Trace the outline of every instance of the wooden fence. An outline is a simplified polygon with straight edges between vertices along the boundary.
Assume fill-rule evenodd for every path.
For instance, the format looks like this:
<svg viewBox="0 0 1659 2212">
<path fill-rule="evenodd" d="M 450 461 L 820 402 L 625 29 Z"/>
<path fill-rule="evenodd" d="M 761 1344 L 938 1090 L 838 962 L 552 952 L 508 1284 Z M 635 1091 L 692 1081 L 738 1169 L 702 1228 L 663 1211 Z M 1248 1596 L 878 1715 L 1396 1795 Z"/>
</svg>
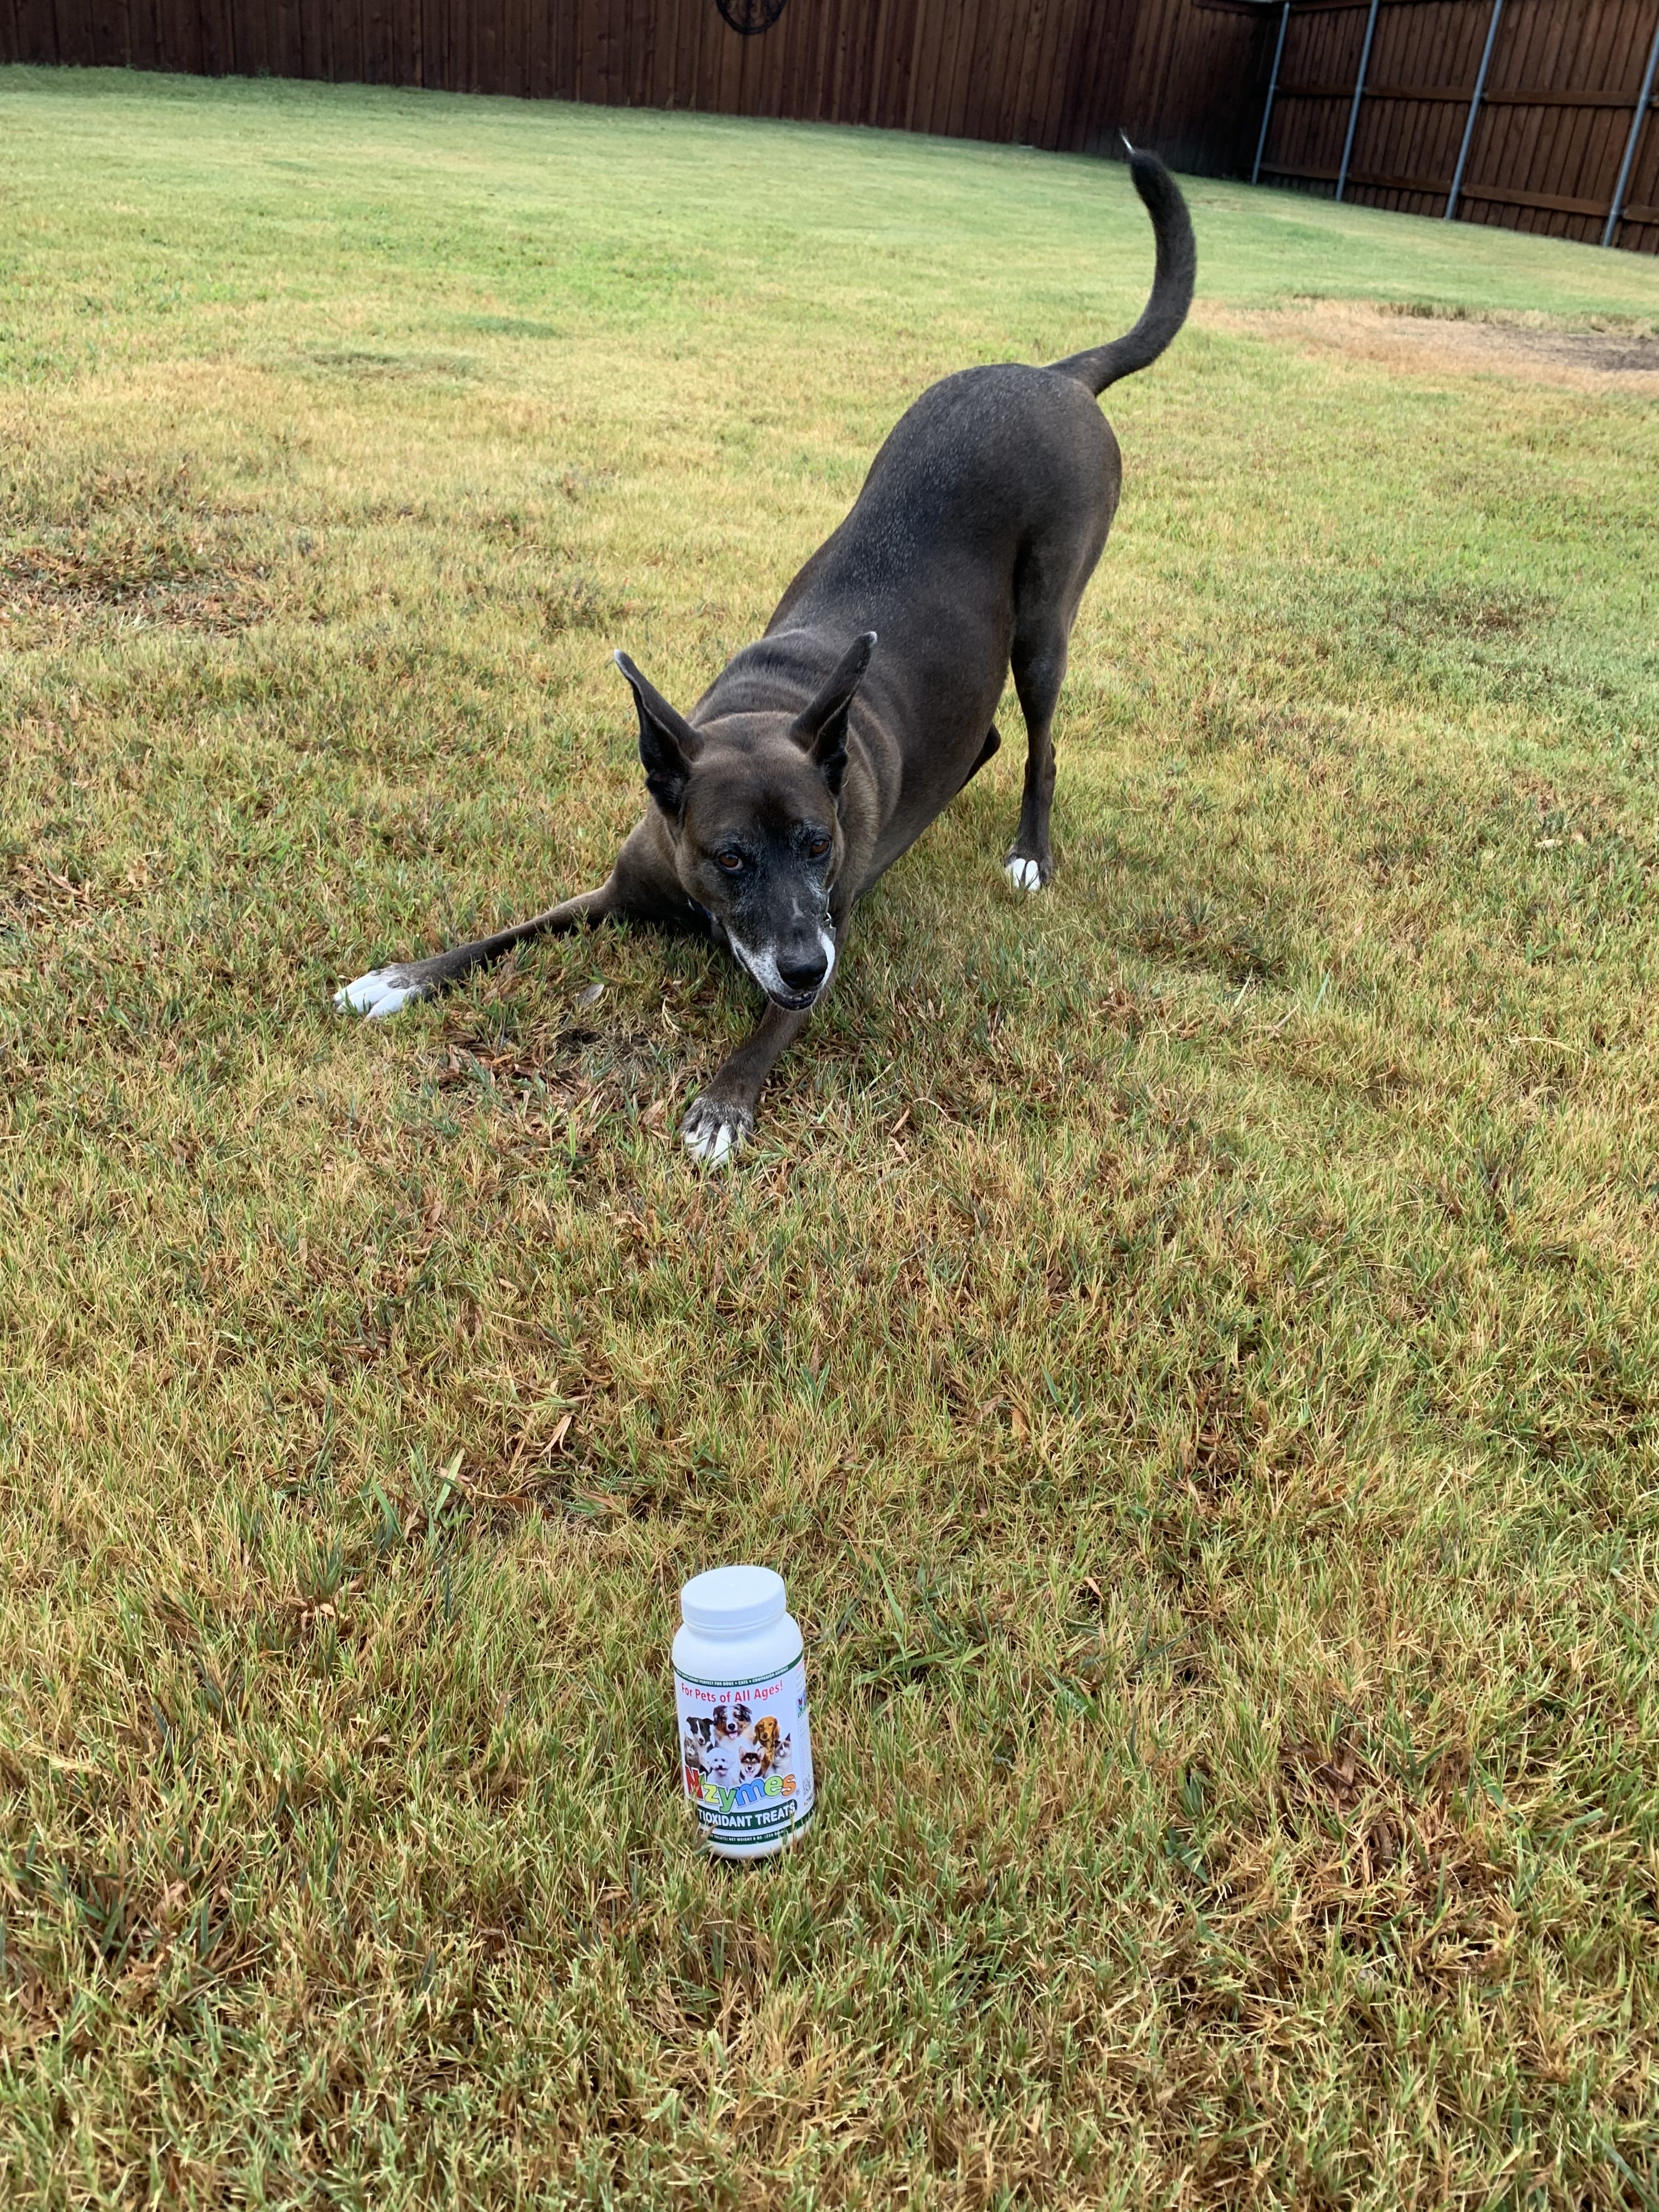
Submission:
<svg viewBox="0 0 1659 2212">
<path fill-rule="evenodd" d="M 759 35 L 739 35 L 712 0 L 0 0 L 0 59 L 328 79 L 868 125 L 1075 150 L 1106 150 L 1121 125 L 1146 132 L 1176 164 L 1204 170 L 1249 159 L 1271 28 L 1253 0 L 786 0 L 774 26 Z M 1254 101 L 1237 98 L 1242 75 L 1255 86 Z"/>
<path fill-rule="evenodd" d="M 1626 167 L 1613 243 L 1659 252 L 1659 125 L 1638 102 L 1646 66 L 1659 55 L 1659 0 L 786 0 L 770 29 L 740 36 L 713 0 L 0 0 L 0 59 L 330 79 L 869 125 L 1090 152 L 1113 151 L 1120 125 L 1184 170 L 1262 178 L 1425 215 L 1443 213 L 1462 157 L 1458 218 L 1600 239 Z"/>
<path fill-rule="evenodd" d="M 1425 216 L 1444 216 L 1455 188 L 1456 218 L 1659 252 L 1659 0 L 1294 0 L 1279 15 L 1284 34 L 1261 149 L 1261 177 Z"/>
</svg>

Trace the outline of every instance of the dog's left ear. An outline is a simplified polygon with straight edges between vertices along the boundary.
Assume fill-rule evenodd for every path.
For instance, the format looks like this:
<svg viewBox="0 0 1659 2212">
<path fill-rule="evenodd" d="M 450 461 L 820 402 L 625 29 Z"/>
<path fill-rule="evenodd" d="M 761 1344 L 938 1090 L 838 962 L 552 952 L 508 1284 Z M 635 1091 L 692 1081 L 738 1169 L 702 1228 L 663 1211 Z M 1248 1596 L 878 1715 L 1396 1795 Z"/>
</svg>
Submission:
<svg viewBox="0 0 1659 2212">
<path fill-rule="evenodd" d="M 796 720 L 792 730 L 797 742 L 810 752 L 833 794 L 839 795 L 847 765 L 847 735 L 850 705 L 866 671 L 877 640 L 877 633 L 870 630 L 855 640 L 814 700 Z"/>
</svg>

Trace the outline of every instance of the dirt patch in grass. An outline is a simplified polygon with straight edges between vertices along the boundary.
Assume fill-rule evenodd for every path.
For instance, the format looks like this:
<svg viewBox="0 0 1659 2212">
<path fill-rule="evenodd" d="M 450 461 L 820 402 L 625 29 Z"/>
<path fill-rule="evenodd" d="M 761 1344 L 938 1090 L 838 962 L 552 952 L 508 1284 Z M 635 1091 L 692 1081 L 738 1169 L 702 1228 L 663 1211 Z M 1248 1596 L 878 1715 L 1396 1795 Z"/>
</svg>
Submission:
<svg viewBox="0 0 1659 2212">
<path fill-rule="evenodd" d="M 446 352 L 319 347 L 309 349 L 301 357 L 307 372 L 368 382 L 444 382 L 469 380 L 477 374 L 477 365 L 465 356 Z"/>
<path fill-rule="evenodd" d="M 1351 1745 L 1324 1756 L 1307 1749 L 1286 1751 L 1281 1770 L 1281 1825 L 1289 1842 L 1302 1908 L 1316 1928 L 1331 1932 L 1344 1950 L 1358 1958 L 1386 1949 L 1389 1931 L 1407 1936 L 1406 1970 L 1419 1980 L 1474 1972 L 1514 1923 L 1501 1896 L 1504 1877 L 1442 1791 L 1433 1787 L 1415 1794 L 1379 1771 Z"/>
<path fill-rule="evenodd" d="M 0 859 L 0 930 L 43 922 L 84 919 L 92 909 L 94 896 L 91 885 L 15 854 Z"/>
<path fill-rule="evenodd" d="M 1455 583 L 1419 586 L 1401 586 L 1386 592 L 1376 611 L 1376 620 L 1395 632 L 1422 641 L 1523 636 L 1552 619 L 1554 604 L 1542 594 L 1518 590 L 1477 589 Z"/>
<path fill-rule="evenodd" d="M 1143 919 L 1134 935 L 1137 947 L 1150 957 L 1184 967 L 1214 969 L 1233 985 L 1270 978 L 1279 971 L 1281 958 L 1256 922 L 1224 912 L 1214 902 L 1195 894 L 1177 902 L 1165 902 Z"/>
<path fill-rule="evenodd" d="M 578 571 L 557 575 L 550 583 L 534 589 L 533 595 L 547 633 L 556 635 L 567 631 L 601 632 L 620 625 L 633 611 L 628 600 L 592 575 Z"/>
<path fill-rule="evenodd" d="M 465 1012 L 446 1028 L 442 1056 L 428 1063 L 428 1079 L 453 1112 L 475 1111 L 488 1115 L 501 1142 L 574 1144 L 578 1133 L 609 1114 L 635 1109 L 652 1128 L 663 1128 L 684 1079 L 667 1036 L 577 1020 L 538 1023 L 514 1036 Z"/>
<path fill-rule="evenodd" d="M 19 626 L 43 621 L 56 625 L 112 619 L 119 629 L 153 625 L 222 631 L 239 630 L 266 617 L 271 609 L 265 568 L 260 565 L 223 557 L 209 542 L 130 528 L 114 534 L 77 532 L 25 544 L 0 554 L 0 623 Z"/>
<path fill-rule="evenodd" d="M 1316 354 L 1333 354 L 1413 374 L 1493 373 L 1581 390 L 1626 389 L 1652 393 L 1659 390 L 1659 335 L 1641 328 L 1566 329 L 1548 326 L 1540 320 L 1494 311 L 1487 315 L 1454 314 L 1409 303 L 1307 300 L 1264 310 L 1200 309 L 1199 318 L 1215 328 L 1279 339 Z"/>
</svg>

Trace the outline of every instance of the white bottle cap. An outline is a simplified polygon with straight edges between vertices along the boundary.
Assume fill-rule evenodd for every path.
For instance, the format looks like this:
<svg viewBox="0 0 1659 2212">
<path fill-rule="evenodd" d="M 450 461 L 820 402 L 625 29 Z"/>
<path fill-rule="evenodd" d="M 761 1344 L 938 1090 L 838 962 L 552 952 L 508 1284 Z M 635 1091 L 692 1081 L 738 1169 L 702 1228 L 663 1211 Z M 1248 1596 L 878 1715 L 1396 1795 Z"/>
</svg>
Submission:
<svg viewBox="0 0 1659 2212">
<path fill-rule="evenodd" d="M 749 1565 L 737 1565 L 708 1571 L 688 1582 L 681 1591 L 682 1614 L 686 1625 L 696 1631 L 717 1636 L 737 1636 L 762 1630 L 783 1616 L 787 1602 L 783 1578 L 772 1570 Z"/>
</svg>

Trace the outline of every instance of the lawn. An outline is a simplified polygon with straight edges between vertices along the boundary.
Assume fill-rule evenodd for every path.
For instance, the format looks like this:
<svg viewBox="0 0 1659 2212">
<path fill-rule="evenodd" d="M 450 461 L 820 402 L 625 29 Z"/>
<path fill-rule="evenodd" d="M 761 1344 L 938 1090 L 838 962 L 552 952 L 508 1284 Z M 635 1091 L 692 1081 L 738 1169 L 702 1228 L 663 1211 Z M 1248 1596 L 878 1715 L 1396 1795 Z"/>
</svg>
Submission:
<svg viewBox="0 0 1659 2212">
<path fill-rule="evenodd" d="M 1151 236 L 1121 167 L 960 143 L 426 94 L 0 70 L 0 2198 L 13 2206 L 1653 2207 L 1659 2192 L 1659 377 L 1542 369 L 1523 340 L 1586 330 L 1638 349 L 1659 327 L 1652 260 L 1195 181 L 1200 308 L 1170 356 L 1109 397 L 1127 459 L 1121 517 L 1080 619 L 1060 718 L 1055 886 L 1033 900 L 1002 878 L 1023 752 L 1010 701 L 1002 756 L 862 908 L 835 997 L 779 1073 L 740 1167 L 700 1176 L 675 1136 L 683 1106 L 755 1012 L 753 990 L 708 951 L 615 932 L 545 945 L 447 1000 L 369 1027 L 332 1013 L 337 982 L 592 884 L 643 801 L 616 645 L 687 707 L 848 504 L 884 429 L 932 377 L 974 360 L 1050 358 L 1122 328 L 1148 284 Z M 808 1638 L 821 1824 L 793 1856 L 744 1870 L 701 1857 L 678 1796 L 668 1647 L 685 1577 L 733 1557 L 781 1568 Z M 1334 299 L 1478 315 L 1516 343 L 1497 368 L 1309 336 Z"/>
</svg>

